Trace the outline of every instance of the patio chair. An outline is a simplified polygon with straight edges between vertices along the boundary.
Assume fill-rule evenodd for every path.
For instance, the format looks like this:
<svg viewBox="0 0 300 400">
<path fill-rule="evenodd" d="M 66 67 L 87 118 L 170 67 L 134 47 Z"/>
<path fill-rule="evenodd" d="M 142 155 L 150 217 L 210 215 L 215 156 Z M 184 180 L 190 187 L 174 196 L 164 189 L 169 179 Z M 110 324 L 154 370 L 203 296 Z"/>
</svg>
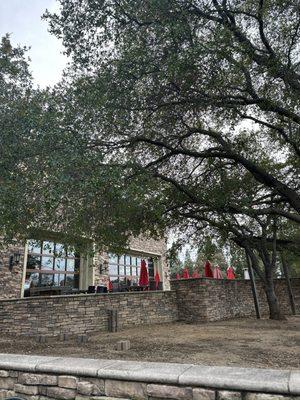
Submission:
<svg viewBox="0 0 300 400">
<path fill-rule="evenodd" d="M 95 293 L 96 291 L 96 290 L 95 286 L 88 286 L 88 292 L 87 290 L 88 294 Z"/>
</svg>

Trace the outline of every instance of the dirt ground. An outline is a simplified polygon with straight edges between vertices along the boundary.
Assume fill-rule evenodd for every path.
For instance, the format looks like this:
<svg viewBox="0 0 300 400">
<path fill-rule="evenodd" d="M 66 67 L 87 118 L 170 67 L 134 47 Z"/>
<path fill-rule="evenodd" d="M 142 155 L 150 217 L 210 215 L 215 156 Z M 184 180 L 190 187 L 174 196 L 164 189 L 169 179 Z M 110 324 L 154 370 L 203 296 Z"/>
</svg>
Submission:
<svg viewBox="0 0 300 400">
<path fill-rule="evenodd" d="M 16 339 L 0 336 L 0 353 L 14 353 L 59 356 L 66 356 L 111 359 L 117 359 L 170 362 L 251 367 L 293 369 L 300 368 L 300 316 L 291 317 L 286 321 L 278 321 L 247 319 L 242 319 L 210 323 L 194 324 L 177 323 L 149 326 L 141 326 L 124 330 L 116 333 L 105 333 L 89 336 L 87 343 L 79 344 L 73 339 L 63 342 L 53 339 L 48 339 L 46 344 L 37 343 L 35 338 Z M 124 352 L 116 350 L 116 341 L 129 339 L 131 343 L 131 349 Z"/>
</svg>

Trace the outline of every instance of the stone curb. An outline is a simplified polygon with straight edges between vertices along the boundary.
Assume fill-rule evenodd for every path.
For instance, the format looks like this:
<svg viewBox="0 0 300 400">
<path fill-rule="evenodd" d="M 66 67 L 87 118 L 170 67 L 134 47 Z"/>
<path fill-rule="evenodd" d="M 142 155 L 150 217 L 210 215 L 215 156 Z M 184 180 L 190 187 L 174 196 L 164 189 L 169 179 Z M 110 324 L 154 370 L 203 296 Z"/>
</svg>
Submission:
<svg viewBox="0 0 300 400">
<path fill-rule="evenodd" d="M 300 395 L 300 370 L 280 370 L 249 368 L 226 367 L 171 363 L 145 362 L 140 362 L 116 360 L 108 360 L 77 358 L 55 357 L 36 356 L 9 354 L 0 354 L 0 369 L 10 370 L 29 371 L 57 374 L 89 376 L 98 378 L 152 383 L 175 384 L 183 386 L 195 386 L 231 390 Z"/>
</svg>

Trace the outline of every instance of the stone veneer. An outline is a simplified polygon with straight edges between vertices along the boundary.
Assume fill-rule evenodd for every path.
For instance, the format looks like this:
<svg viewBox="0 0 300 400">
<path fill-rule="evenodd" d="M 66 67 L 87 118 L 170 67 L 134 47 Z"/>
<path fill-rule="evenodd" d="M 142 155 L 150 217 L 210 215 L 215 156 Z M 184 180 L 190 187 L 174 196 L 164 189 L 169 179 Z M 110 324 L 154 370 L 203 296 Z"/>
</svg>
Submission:
<svg viewBox="0 0 300 400">
<path fill-rule="evenodd" d="M 0 354 L 0 400 L 12 396 L 17 396 L 23 399 L 34 400 L 115 400 L 119 399 L 154 400 L 172 399 L 186 400 L 300 400 L 300 371 L 257 369 L 230 367 L 211 367 L 199 365 L 167 363 L 158 363 L 70 358 L 31 356 Z"/>
<path fill-rule="evenodd" d="M 173 322 L 178 320 L 176 293 L 169 291 L 147 291 L 145 292 L 133 292 L 102 294 L 55 296 L 4 300 L 0 301 L 1 334 L 58 336 L 62 334 L 75 335 L 86 334 L 108 330 L 108 311 L 112 309 L 118 310 L 118 329 L 140 325 Z"/>
<path fill-rule="evenodd" d="M 82 294 L 62 296 L 36 297 L 21 299 L 9 299 L 0 301 L 1 334 L 58 336 L 62 334 L 70 334 L 77 335 L 108 331 L 108 310 L 118 310 L 118 328 L 122 329 L 136 325 L 174 322 L 179 320 L 189 322 L 201 322 L 221 320 L 232 318 L 254 316 L 255 312 L 251 289 L 250 281 L 228 281 L 201 278 L 171 281 L 173 291 L 165 291 L 128 292 L 101 294 Z M 277 292 L 283 311 L 291 315 L 285 280 L 280 279 L 275 282 Z M 257 283 L 262 315 L 268 315 L 268 310 L 266 299 L 260 283 Z M 293 279 L 293 284 L 296 295 L 300 293 L 300 279 Z"/>
<path fill-rule="evenodd" d="M 171 288 L 176 291 L 177 295 L 178 312 L 180 320 L 190 322 L 213 321 L 241 317 L 255 316 L 254 302 L 251 288 L 251 284 L 249 280 L 220 280 L 208 278 L 200 278 L 195 279 L 171 280 Z M 285 279 L 278 279 L 274 281 L 276 293 L 282 310 L 285 315 L 291 314 L 291 309 L 288 296 Z M 265 293 L 263 289 L 262 282 L 258 281 L 256 283 L 261 313 L 263 316 L 267 316 L 269 312 Z M 300 278 L 292 280 L 293 287 L 295 295 L 300 295 Z"/>
<path fill-rule="evenodd" d="M 14 244 L 6 245 L 0 242 L 0 299 L 7 298 L 20 298 L 21 296 L 22 281 L 23 277 L 24 253 L 24 247 L 22 244 L 15 242 Z M 19 253 L 21 256 L 18 265 L 13 266 L 12 270 L 9 269 L 9 257 L 15 253 Z"/>
</svg>

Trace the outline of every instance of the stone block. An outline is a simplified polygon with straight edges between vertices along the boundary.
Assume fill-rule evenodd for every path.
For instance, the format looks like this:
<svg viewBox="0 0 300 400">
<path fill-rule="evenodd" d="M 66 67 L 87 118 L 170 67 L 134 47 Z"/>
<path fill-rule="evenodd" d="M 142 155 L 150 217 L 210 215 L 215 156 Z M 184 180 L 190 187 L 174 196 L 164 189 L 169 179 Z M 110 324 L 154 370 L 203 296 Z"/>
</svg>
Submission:
<svg viewBox="0 0 300 400">
<path fill-rule="evenodd" d="M 9 376 L 15 378 L 17 378 L 19 374 L 19 372 L 18 371 L 10 370 L 9 372 Z"/>
<path fill-rule="evenodd" d="M 44 335 L 38 335 L 36 338 L 37 342 L 40 343 L 46 343 L 47 341 L 47 337 Z"/>
<path fill-rule="evenodd" d="M 0 400 L 4 400 L 10 397 L 13 397 L 15 395 L 14 391 L 10 390 L 4 390 L 6 389 L 1 390 L 0 388 Z"/>
<path fill-rule="evenodd" d="M 58 386 L 60 387 L 72 389 L 76 389 L 77 387 L 78 378 L 77 378 L 73 376 L 59 376 L 58 379 Z"/>
<path fill-rule="evenodd" d="M 193 395 L 192 388 L 186 388 L 175 386 L 166 385 L 152 384 L 148 384 L 147 387 L 147 392 L 148 396 L 156 398 L 173 399 L 184 400 L 188 400 L 193 398 Z"/>
<path fill-rule="evenodd" d="M 89 380 L 88 381 L 93 384 L 93 390 L 92 395 L 95 396 L 104 396 L 105 394 L 105 383 L 103 379 L 93 378 L 89 378 Z"/>
<path fill-rule="evenodd" d="M 87 381 L 80 381 L 82 382 L 78 382 L 77 387 L 78 393 L 84 395 L 92 395 L 93 393 L 94 385 L 91 383 Z"/>
<path fill-rule="evenodd" d="M 242 394 L 238 392 L 228 391 L 219 391 L 218 394 L 218 400 L 242 400 Z"/>
<path fill-rule="evenodd" d="M 20 373 L 18 379 L 18 383 L 20 383 L 30 385 L 42 385 L 53 386 L 57 385 L 58 380 L 56 376 L 54 376 L 43 374 L 24 373 Z"/>
<path fill-rule="evenodd" d="M 289 394 L 289 388 L 288 384 L 290 375 L 290 371 L 265 369 L 251 368 L 224 367 L 218 366 L 207 366 L 195 365 L 188 369 L 179 376 L 179 384 L 184 385 L 189 385 L 197 387 L 204 387 L 217 388 L 221 390 L 225 389 L 238 391 L 269 392 L 285 394 Z"/>
<path fill-rule="evenodd" d="M 87 343 L 88 339 L 87 335 L 78 335 L 77 338 L 77 342 L 78 344 Z"/>
<path fill-rule="evenodd" d="M 47 389 L 47 395 L 48 397 L 52 397 L 56 399 L 65 400 L 74 400 L 74 399 L 76 396 L 76 392 L 75 390 L 58 387 L 50 387 L 48 388 Z"/>
<path fill-rule="evenodd" d="M 289 385 L 290 393 L 294 395 L 300 395 L 300 371 L 291 371 L 289 382 Z"/>
<path fill-rule="evenodd" d="M 8 377 L 3 377 L 1 378 L 0 379 L 0 388 L 3 389 L 13 389 L 15 382 L 16 381 L 12 378 Z"/>
<path fill-rule="evenodd" d="M 281 395 L 277 394 L 273 394 L 255 393 L 247 393 L 244 398 L 243 400 L 282 400 L 287 400 L 292 399 L 292 398 L 288 396 L 288 397 Z"/>
<path fill-rule="evenodd" d="M 86 376 L 97 377 L 98 372 L 115 363 L 113 360 L 88 359 L 82 358 L 78 358 L 60 357 L 58 358 L 53 358 L 48 362 L 46 358 L 44 362 L 38 363 L 36 367 L 36 371 L 41 372 L 51 373 L 51 372 L 55 374 L 60 373 L 66 375 L 82 375 Z M 1 354 L 0 356 L 0 366 L 1 364 Z"/>
<path fill-rule="evenodd" d="M 216 392 L 213 390 L 198 388 L 194 388 L 193 391 L 193 400 L 215 400 L 216 396 Z"/>
<path fill-rule="evenodd" d="M 5 370 L 0 370 L 0 377 L 9 377 L 9 371 Z"/>
<path fill-rule="evenodd" d="M 138 381 L 144 382 L 164 384 L 177 384 L 179 377 L 186 371 L 193 367 L 189 364 L 164 363 L 158 362 L 146 362 L 124 361 L 114 361 L 109 365 L 105 365 L 105 367 L 98 371 L 98 376 L 107 379 Z"/>
<path fill-rule="evenodd" d="M 20 385 L 19 383 L 14 385 L 14 391 L 17 393 L 19 393 L 31 395 L 37 395 L 38 393 L 38 386 L 29 386 L 21 384 Z"/>
<path fill-rule="evenodd" d="M 128 340 L 122 340 L 117 342 L 116 349 L 119 351 L 128 351 L 130 348 L 130 341 Z"/>
<path fill-rule="evenodd" d="M 116 380 L 111 380 L 107 379 L 105 382 L 105 392 L 106 396 L 117 397 L 131 398 L 140 400 L 141 399 L 147 399 L 147 385 L 143 383 L 137 382 L 120 381 Z"/>
</svg>

